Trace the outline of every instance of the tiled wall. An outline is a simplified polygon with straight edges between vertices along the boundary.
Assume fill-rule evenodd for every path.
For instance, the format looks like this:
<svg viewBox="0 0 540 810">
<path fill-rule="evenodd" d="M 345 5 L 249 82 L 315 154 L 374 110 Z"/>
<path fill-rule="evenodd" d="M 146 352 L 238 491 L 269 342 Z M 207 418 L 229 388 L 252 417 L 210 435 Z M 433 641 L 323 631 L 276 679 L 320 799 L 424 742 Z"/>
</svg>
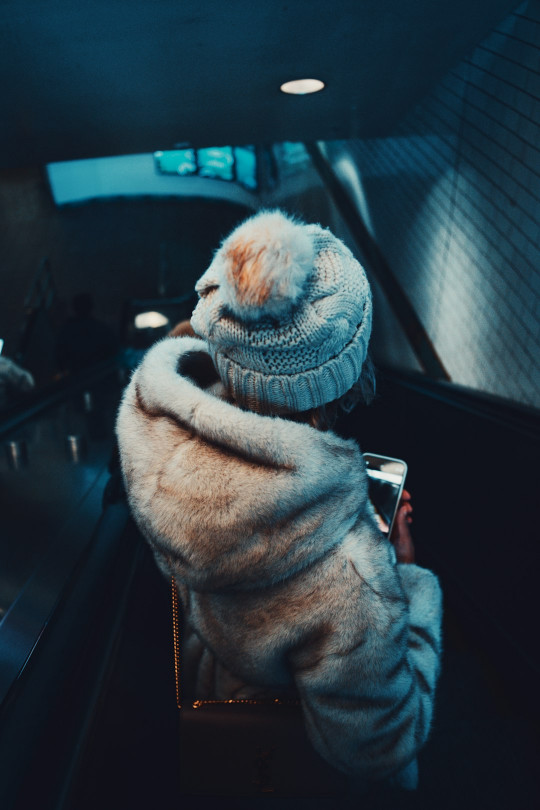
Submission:
<svg viewBox="0 0 540 810">
<path fill-rule="evenodd" d="M 273 150 L 276 163 L 276 184 L 262 192 L 260 205 L 271 208 L 278 207 L 308 223 L 316 222 L 328 228 L 346 244 L 364 267 L 370 282 L 373 298 L 373 325 L 370 346 L 370 353 L 376 367 L 390 364 L 399 368 L 420 371 L 421 367 L 407 341 L 407 337 L 386 299 L 382 289 L 366 260 L 355 237 L 351 232 L 336 206 L 328 189 L 315 168 L 303 144 L 274 144 Z"/>
<path fill-rule="evenodd" d="M 325 145 L 326 152 L 343 183 L 348 187 L 390 266 L 420 318 L 452 381 L 540 408 L 540 0 L 532 0 L 519 6 L 496 30 L 446 76 L 436 90 L 409 114 L 392 136 L 368 141 L 331 142 Z"/>
</svg>

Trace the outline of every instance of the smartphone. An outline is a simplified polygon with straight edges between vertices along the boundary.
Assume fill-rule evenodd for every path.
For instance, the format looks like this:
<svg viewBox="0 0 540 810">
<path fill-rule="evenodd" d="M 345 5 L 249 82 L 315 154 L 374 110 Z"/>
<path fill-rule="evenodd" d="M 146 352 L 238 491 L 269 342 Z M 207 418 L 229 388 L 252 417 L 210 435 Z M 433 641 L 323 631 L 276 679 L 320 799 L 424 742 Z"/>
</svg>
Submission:
<svg viewBox="0 0 540 810">
<path fill-rule="evenodd" d="M 390 536 L 401 497 L 407 472 L 407 465 L 403 460 L 364 452 L 364 456 L 369 482 L 369 497 L 374 507 L 379 527 L 386 536 Z"/>
</svg>

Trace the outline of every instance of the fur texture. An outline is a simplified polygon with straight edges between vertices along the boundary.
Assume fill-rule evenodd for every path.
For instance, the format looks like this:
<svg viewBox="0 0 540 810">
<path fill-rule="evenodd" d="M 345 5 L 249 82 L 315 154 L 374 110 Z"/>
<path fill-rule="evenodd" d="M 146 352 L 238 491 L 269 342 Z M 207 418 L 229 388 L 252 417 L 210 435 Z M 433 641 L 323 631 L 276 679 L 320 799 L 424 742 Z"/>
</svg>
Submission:
<svg viewBox="0 0 540 810">
<path fill-rule="evenodd" d="M 208 270 L 196 285 L 197 292 L 202 293 L 218 284 L 222 289 L 223 302 L 233 314 L 241 318 L 256 320 L 287 315 L 301 294 L 306 281 L 313 270 L 314 248 L 305 228 L 279 211 L 262 211 L 238 226 L 225 241 Z"/>
<path fill-rule="evenodd" d="M 176 576 L 188 628 L 193 632 L 187 649 L 193 663 L 192 688 L 198 697 L 225 698 L 296 690 L 301 698 L 307 730 L 316 749 L 335 766 L 348 773 L 374 780 L 394 774 L 410 764 L 429 733 L 440 654 L 441 594 L 435 575 L 414 565 L 395 566 L 390 545 L 378 532 L 367 496 L 367 476 L 357 444 L 291 421 L 246 412 L 225 401 L 221 384 L 212 378 L 205 342 L 191 338 L 167 338 L 151 349 L 130 382 L 119 410 L 117 428 L 123 471 L 133 515 L 152 547 L 162 572 Z"/>
</svg>

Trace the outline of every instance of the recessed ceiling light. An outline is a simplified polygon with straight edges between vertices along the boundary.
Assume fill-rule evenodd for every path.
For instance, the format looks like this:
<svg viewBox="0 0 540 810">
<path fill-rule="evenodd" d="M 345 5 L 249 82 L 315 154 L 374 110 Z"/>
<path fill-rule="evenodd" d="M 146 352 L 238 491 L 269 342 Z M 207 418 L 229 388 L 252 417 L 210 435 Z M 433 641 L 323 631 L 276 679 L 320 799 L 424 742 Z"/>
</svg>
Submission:
<svg viewBox="0 0 540 810">
<path fill-rule="evenodd" d="M 308 94 L 317 92 L 323 89 L 326 85 L 320 80 L 307 78 L 305 79 L 299 79 L 286 82 L 279 87 L 281 91 L 288 94 Z"/>
</svg>

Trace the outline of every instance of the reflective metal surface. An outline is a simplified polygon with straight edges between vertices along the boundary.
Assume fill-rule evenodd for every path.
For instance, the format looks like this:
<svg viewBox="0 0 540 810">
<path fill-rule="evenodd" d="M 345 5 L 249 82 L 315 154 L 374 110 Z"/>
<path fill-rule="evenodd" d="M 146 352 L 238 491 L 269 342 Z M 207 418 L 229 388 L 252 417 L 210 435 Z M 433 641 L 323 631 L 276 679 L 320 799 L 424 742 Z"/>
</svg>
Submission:
<svg viewBox="0 0 540 810">
<path fill-rule="evenodd" d="M 79 434 L 69 434 L 66 438 L 66 447 L 68 456 L 73 463 L 82 463 L 87 456 L 87 447 L 86 436 Z"/>
<path fill-rule="evenodd" d="M 85 500 L 94 487 L 99 486 L 101 491 L 107 479 L 107 468 L 113 447 L 114 420 L 121 389 L 114 369 L 106 378 L 93 384 L 91 389 L 69 395 L 66 400 L 50 408 L 4 437 L 5 452 L 0 455 L 0 622 L 11 607 L 35 570 L 41 565 L 68 525 L 83 510 Z M 98 520 L 101 502 L 100 495 L 95 498 Z"/>
<path fill-rule="evenodd" d="M 28 465 L 28 455 L 26 441 L 20 438 L 19 440 L 13 440 L 5 442 L 5 446 L 8 463 L 11 469 L 18 470 Z"/>
</svg>

